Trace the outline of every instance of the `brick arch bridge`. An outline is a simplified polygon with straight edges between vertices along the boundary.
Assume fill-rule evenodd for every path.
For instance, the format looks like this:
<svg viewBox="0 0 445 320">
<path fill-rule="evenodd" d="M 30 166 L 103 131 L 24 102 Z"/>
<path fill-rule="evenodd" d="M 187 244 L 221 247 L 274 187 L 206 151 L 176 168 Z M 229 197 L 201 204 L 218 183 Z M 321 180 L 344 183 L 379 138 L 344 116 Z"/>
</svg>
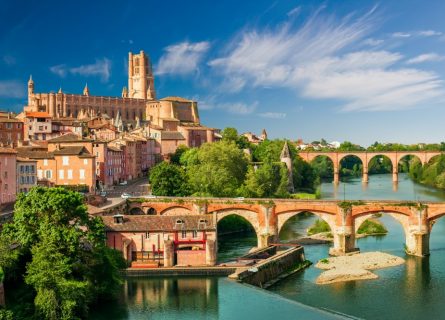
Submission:
<svg viewBox="0 0 445 320">
<path fill-rule="evenodd" d="M 368 218 L 377 213 L 390 215 L 400 223 L 404 230 L 406 239 L 405 243 L 408 254 L 424 256 L 429 254 L 429 235 L 436 220 L 445 215 L 445 203 L 425 203 L 386 201 L 348 201 L 344 202 L 328 200 L 316 200 L 312 201 L 283 199 L 242 199 L 238 200 L 225 198 L 172 198 L 138 199 L 128 199 L 128 211 L 140 208 L 141 212 L 162 215 L 185 215 L 208 214 L 210 218 L 217 222 L 232 214 L 241 216 L 251 223 L 257 235 L 258 243 L 260 248 L 279 241 L 278 235 L 285 222 L 292 217 L 302 212 L 311 212 L 327 222 L 330 226 L 335 240 L 331 249 L 331 254 L 344 254 L 356 250 L 355 241 L 355 233 L 361 223 Z"/>
<path fill-rule="evenodd" d="M 428 163 L 433 157 L 443 154 L 443 152 L 437 151 L 397 151 L 375 152 L 360 151 L 330 152 L 300 152 L 298 153 L 301 158 L 307 162 L 311 162 L 316 158 L 322 156 L 326 156 L 333 162 L 334 172 L 334 183 L 338 183 L 339 181 L 340 164 L 341 160 L 348 156 L 355 156 L 361 160 L 363 167 L 363 182 L 368 182 L 368 167 L 370 162 L 374 157 L 383 156 L 389 158 L 392 164 L 392 170 L 393 182 L 398 182 L 398 165 L 401 159 L 407 156 L 415 156 L 424 164 Z"/>
</svg>

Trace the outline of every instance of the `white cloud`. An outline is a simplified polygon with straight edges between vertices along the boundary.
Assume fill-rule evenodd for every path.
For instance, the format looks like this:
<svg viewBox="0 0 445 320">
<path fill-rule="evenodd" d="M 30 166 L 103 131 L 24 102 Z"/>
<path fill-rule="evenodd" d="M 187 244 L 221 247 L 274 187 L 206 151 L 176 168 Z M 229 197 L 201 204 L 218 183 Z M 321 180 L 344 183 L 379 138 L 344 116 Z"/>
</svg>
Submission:
<svg viewBox="0 0 445 320">
<path fill-rule="evenodd" d="M 1 80 L 0 83 L 0 97 L 13 98 L 21 98 L 25 96 L 25 88 L 24 84 L 18 81 L 14 80 Z"/>
<path fill-rule="evenodd" d="M 165 53 L 160 59 L 156 69 L 155 70 L 156 74 L 178 74 L 183 75 L 192 73 L 198 70 L 198 66 L 205 54 L 210 49 L 210 43 L 206 41 L 193 43 L 186 41 L 164 48 Z"/>
<path fill-rule="evenodd" d="M 369 39 L 365 39 L 362 43 L 362 44 L 370 46 L 376 46 L 380 45 L 384 43 L 384 40 L 380 39 L 367 38 Z"/>
<path fill-rule="evenodd" d="M 9 66 L 15 65 L 16 63 L 16 58 L 10 55 L 4 55 L 2 59 L 5 64 Z"/>
<path fill-rule="evenodd" d="M 233 103 L 227 103 L 217 106 L 221 109 L 227 110 L 230 113 L 236 114 L 245 115 L 253 113 L 256 109 L 258 104 L 258 102 L 254 102 L 253 104 L 248 104 L 240 102 L 237 102 Z"/>
<path fill-rule="evenodd" d="M 55 74 L 63 78 L 69 73 L 75 75 L 79 75 L 88 77 L 91 76 L 99 76 L 102 82 L 107 82 L 111 75 L 111 61 L 105 57 L 101 59 L 96 59 L 96 62 L 93 64 L 83 65 L 76 67 L 69 67 L 65 64 L 57 65 L 50 67 L 50 71 Z"/>
<path fill-rule="evenodd" d="M 423 36 L 429 37 L 434 36 L 438 36 L 442 35 L 442 32 L 440 32 L 432 30 L 423 30 L 425 31 L 420 31 L 419 30 L 418 35 Z"/>
<path fill-rule="evenodd" d="M 107 82 L 109 80 L 111 73 L 111 61 L 106 58 L 101 59 L 96 59 L 96 63 L 87 65 L 82 65 L 78 67 L 74 67 L 69 69 L 70 73 L 74 74 L 78 74 L 82 76 L 99 76 L 103 82 Z"/>
<path fill-rule="evenodd" d="M 353 20 L 350 15 L 338 21 L 330 16 L 315 15 L 299 28 L 295 28 L 289 23 L 284 23 L 275 29 L 245 30 L 234 38 L 223 55 L 209 62 L 212 68 L 224 76 L 223 84 L 230 83 L 232 89 L 237 92 L 249 87 L 270 87 L 287 88 L 297 91 L 306 98 L 319 99 L 329 99 L 337 104 L 345 111 L 377 111 L 410 108 L 422 103 L 437 103 L 437 98 L 445 96 L 441 79 L 433 72 L 416 69 L 399 67 L 404 55 L 396 52 L 370 50 L 354 51 L 356 44 L 368 40 L 368 44 L 373 44 L 367 37 L 374 28 L 374 16 L 372 11 Z M 407 37 L 412 35 L 399 33 L 395 37 Z"/>
<path fill-rule="evenodd" d="M 402 32 L 396 32 L 392 34 L 392 37 L 397 38 L 408 38 L 412 36 L 410 33 Z"/>
<path fill-rule="evenodd" d="M 425 54 L 422 54 L 413 58 L 410 59 L 405 63 L 410 64 L 414 64 L 426 62 L 434 62 L 443 61 L 445 58 L 445 56 L 442 56 L 435 53 L 429 53 Z"/>
<path fill-rule="evenodd" d="M 298 6 L 294 8 L 287 13 L 288 16 L 294 16 L 294 17 L 299 15 L 301 11 L 301 6 Z"/>
<path fill-rule="evenodd" d="M 59 64 L 61 65 L 57 65 L 50 67 L 50 71 L 55 74 L 63 78 L 64 77 L 66 76 L 68 69 L 67 71 L 67 66 L 64 64 Z"/>
<path fill-rule="evenodd" d="M 258 114 L 260 117 L 272 119 L 282 119 L 286 118 L 287 114 L 286 113 L 270 112 L 266 112 L 264 113 L 260 113 Z"/>
</svg>

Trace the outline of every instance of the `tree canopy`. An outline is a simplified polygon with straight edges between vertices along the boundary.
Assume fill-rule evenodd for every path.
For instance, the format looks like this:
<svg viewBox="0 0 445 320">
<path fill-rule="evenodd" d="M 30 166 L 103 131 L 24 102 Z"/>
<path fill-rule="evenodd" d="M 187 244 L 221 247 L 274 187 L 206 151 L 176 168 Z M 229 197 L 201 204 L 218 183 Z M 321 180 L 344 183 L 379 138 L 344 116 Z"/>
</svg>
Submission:
<svg viewBox="0 0 445 320">
<path fill-rule="evenodd" d="M 172 163 L 165 162 L 161 162 L 151 169 L 149 178 L 152 189 L 152 194 L 159 196 L 185 196 L 189 195 L 189 191 L 188 182 L 185 173 L 184 169 L 179 166 Z M 189 151 L 185 151 L 184 154 L 188 152 Z"/>
<path fill-rule="evenodd" d="M 61 188 L 49 188 L 35 187 L 27 194 L 20 194 L 16 202 L 13 222 L 4 225 L 0 238 L 0 263 L 7 277 L 15 277 L 15 282 L 21 282 L 34 292 L 34 314 L 28 314 L 24 317 L 34 317 L 40 319 L 74 319 L 87 316 L 88 305 L 100 298 L 110 297 L 117 293 L 121 286 L 120 270 L 126 266 L 120 253 L 106 246 L 104 226 L 100 218 L 89 216 L 81 194 Z"/>
</svg>

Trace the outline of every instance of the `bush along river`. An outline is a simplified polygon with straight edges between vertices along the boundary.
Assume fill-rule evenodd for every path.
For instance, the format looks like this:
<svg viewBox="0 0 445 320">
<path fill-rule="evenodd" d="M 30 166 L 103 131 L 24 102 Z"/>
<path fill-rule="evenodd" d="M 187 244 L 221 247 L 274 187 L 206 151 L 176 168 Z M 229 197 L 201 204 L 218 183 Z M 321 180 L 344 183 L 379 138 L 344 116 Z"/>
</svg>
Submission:
<svg viewBox="0 0 445 320">
<path fill-rule="evenodd" d="M 443 301 L 445 301 L 445 219 L 439 219 L 434 226 L 430 239 L 431 256 L 424 258 L 406 256 L 404 250 L 405 233 L 398 221 L 384 214 L 380 220 L 388 230 L 388 234 L 380 236 L 370 236 L 357 239 L 357 245 L 362 252 L 381 251 L 404 258 L 407 263 L 395 267 L 372 271 L 380 277 L 374 280 L 355 281 L 335 283 L 327 285 L 317 285 L 315 281 L 322 271 L 312 266 L 279 282 L 267 291 L 232 282 L 225 278 L 204 277 L 196 278 L 128 278 L 123 287 L 121 298 L 118 303 L 105 303 L 92 310 L 91 319 L 98 319 L 269 319 L 273 318 L 288 319 L 324 319 L 347 318 L 376 319 L 440 319 L 444 317 Z M 363 186 L 360 179 L 352 178 L 335 186 L 331 183 L 323 183 L 321 187 L 322 199 L 344 199 L 349 200 L 378 199 L 433 201 L 445 201 L 445 192 L 416 184 L 404 175 L 400 174 L 397 188 L 392 184 L 391 175 L 372 175 L 367 186 Z M 257 244 L 255 233 L 231 234 L 221 238 L 219 245 L 219 261 L 226 261 L 247 252 Z M 287 221 L 280 233 L 280 240 L 289 241 L 306 235 L 306 231 L 318 219 L 313 214 L 300 214 Z M 329 244 L 305 245 L 306 258 L 314 263 L 328 256 Z"/>
</svg>

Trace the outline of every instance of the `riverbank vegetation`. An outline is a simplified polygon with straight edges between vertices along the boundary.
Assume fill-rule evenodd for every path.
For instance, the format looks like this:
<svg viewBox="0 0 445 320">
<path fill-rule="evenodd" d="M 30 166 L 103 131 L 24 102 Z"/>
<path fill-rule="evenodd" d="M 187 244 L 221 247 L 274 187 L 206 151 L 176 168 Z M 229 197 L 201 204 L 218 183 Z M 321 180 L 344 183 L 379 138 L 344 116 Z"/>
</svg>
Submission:
<svg viewBox="0 0 445 320">
<path fill-rule="evenodd" d="M 312 226 L 308 228 L 307 233 L 309 236 L 316 234 L 328 232 L 331 232 L 331 229 L 328 223 L 325 221 L 321 219 L 317 219 Z"/>
<path fill-rule="evenodd" d="M 389 232 L 388 231 L 384 225 L 378 220 L 374 219 L 366 219 L 360 226 L 357 231 L 358 234 L 365 235 L 369 235 L 386 234 Z"/>
<path fill-rule="evenodd" d="M 0 235 L 0 265 L 5 273 L 5 286 L 7 306 L 14 314 L 14 319 L 75 319 L 87 317 L 89 306 L 100 300 L 113 298 L 119 293 L 121 282 L 120 270 L 126 266 L 121 253 L 106 246 L 104 226 L 100 218 L 89 216 L 82 197 L 79 193 L 62 188 L 48 188 L 36 187 L 26 194 L 20 194 L 16 203 L 13 221 L 4 225 Z"/>
</svg>

